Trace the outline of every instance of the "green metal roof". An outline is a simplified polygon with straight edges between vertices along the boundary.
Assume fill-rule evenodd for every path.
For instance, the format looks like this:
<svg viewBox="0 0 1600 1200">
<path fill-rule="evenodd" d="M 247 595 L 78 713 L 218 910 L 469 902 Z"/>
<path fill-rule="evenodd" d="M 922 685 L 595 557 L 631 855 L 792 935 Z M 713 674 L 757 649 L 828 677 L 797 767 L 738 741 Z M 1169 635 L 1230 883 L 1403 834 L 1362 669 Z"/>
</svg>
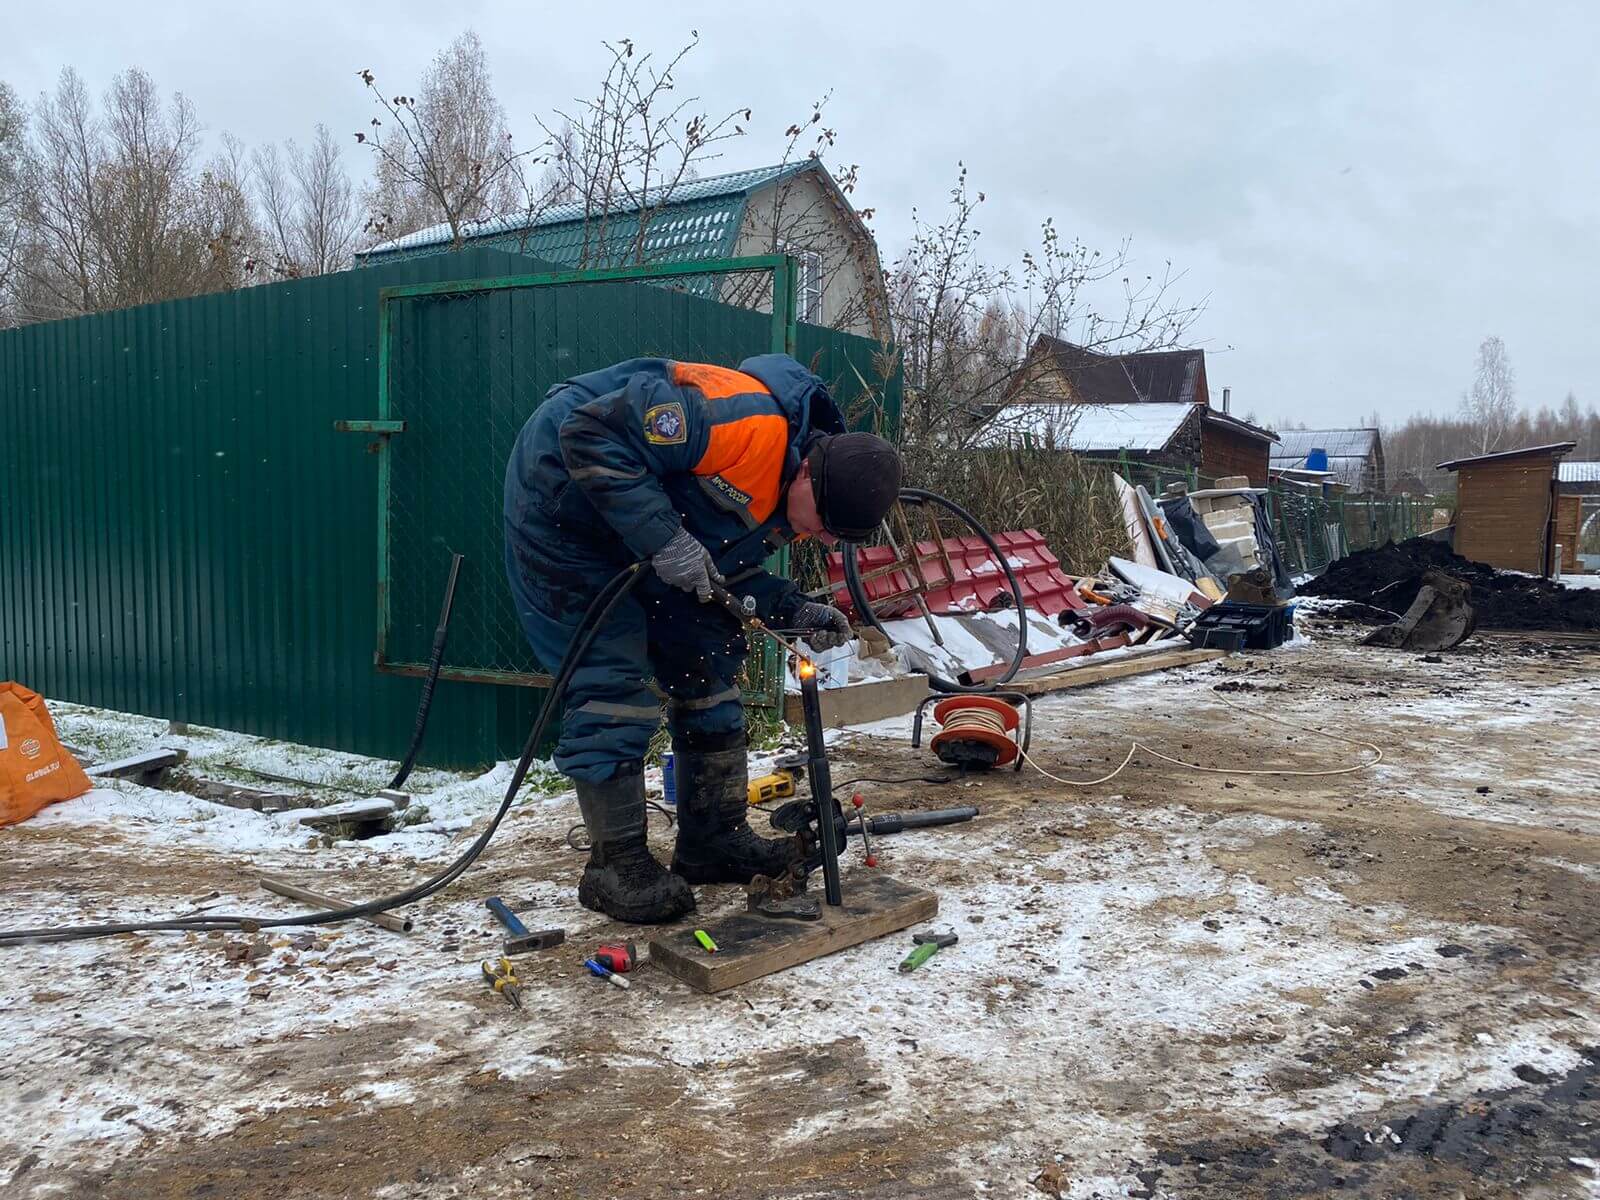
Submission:
<svg viewBox="0 0 1600 1200">
<path fill-rule="evenodd" d="M 670 189 L 670 198 L 662 203 L 664 188 L 647 193 L 645 206 L 656 209 L 648 223 L 643 257 L 652 264 L 732 257 L 751 192 L 817 165 L 810 159 L 695 180 Z M 603 214 L 590 214 L 587 220 L 588 249 L 585 255 L 586 216 L 583 204 L 559 205 L 530 221 L 521 213 L 474 222 L 463 231 L 467 244 L 526 254 L 557 265 L 601 268 L 630 264 L 639 227 L 638 207 L 614 208 Z M 372 247 L 356 257 L 364 264 L 385 263 L 446 250 L 452 241 L 449 225 L 437 225 Z"/>
</svg>

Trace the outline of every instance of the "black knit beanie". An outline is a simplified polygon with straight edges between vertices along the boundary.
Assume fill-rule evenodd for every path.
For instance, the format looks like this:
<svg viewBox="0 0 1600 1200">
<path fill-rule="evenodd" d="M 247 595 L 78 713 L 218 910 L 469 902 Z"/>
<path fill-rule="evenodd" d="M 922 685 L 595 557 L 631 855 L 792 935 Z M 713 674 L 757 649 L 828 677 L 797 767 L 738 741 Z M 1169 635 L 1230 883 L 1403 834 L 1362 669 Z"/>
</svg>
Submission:
<svg viewBox="0 0 1600 1200">
<path fill-rule="evenodd" d="M 869 433 L 853 432 L 820 438 L 810 449 L 807 459 L 819 516 L 828 532 L 846 541 L 863 542 L 875 532 L 899 495 L 902 473 L 901 457 L 895 447 L 885 439 Z"/>
</svg>

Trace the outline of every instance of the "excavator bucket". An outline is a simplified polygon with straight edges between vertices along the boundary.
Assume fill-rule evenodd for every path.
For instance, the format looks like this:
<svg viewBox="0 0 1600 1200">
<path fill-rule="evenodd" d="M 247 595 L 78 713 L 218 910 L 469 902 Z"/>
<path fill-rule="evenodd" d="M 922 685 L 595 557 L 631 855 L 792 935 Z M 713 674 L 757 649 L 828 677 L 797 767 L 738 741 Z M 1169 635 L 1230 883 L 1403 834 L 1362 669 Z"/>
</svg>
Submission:
<svg viewBox="0 0 1600 1200">
<path fill-rule="evenodd" d="M 1424 573 L 1416 598 L 1398 621 L 1378 629 L 1363 640 L 1362 644 L 1427 652 L 1447 649 L 1461 644 L 1476 628 L 1476 613 L 1470 602 L 1470 584 L 1440 571 L 1430 569 Z"/>
</svg>

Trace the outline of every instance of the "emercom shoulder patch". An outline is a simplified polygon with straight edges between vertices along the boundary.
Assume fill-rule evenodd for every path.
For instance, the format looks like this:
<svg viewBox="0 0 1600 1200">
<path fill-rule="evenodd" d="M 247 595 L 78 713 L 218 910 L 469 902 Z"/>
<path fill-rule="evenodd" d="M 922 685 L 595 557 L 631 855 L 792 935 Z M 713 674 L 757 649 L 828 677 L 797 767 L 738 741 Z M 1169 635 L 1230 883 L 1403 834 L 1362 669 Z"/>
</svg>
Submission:
<svg viewBox="0 0 1600 1200">
<path fill-rule="evenodd" d="M 687 437 L 686 421 L 682 405 L 678 401 L 651 407 L 644 415 L 645 435 L 649 443 L 659 445 L 685 444 Z"/>
</svg>

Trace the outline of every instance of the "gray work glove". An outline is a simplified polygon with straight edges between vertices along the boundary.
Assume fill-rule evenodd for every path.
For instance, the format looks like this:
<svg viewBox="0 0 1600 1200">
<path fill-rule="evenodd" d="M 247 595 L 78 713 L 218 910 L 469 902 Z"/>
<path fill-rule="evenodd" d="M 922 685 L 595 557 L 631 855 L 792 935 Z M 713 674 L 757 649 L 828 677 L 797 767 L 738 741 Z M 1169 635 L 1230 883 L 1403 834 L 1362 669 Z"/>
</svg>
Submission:
<svg viewBox="0 0 1600 1200">
<path fill-rule="evenodd" d="M 656 575 L 665 583 L 696 595 L 702 603 L 712 599 L 713 585 L 722 585 L 724 580 L 717 570 L 709 552 L 687 529 L 680 527 L 673 537 L 652 556 L 651 563 Z"/>
<path fill-rule="evenodd" d="M 832 606 L 808 600 L 801 604 L 793 617 L 793 628 L 801 634 L 813 650 L 825 651 L 844 645 L 852 636 L 851 624 L 845 614 Z"/>
</svg>

